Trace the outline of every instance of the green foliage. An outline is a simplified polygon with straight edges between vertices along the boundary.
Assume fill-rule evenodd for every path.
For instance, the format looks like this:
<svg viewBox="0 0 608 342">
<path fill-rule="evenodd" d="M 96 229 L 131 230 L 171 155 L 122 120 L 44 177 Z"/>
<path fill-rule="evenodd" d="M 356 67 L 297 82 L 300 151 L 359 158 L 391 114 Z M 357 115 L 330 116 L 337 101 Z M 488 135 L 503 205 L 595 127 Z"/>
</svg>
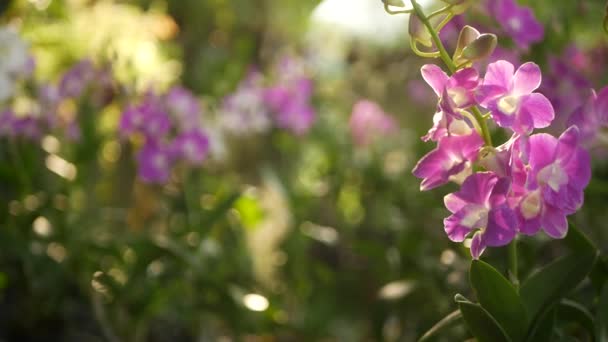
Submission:
<svg viewBox="0 0 608 342">
<path fill-rule="evenodd" d="M 525 307 L 516 290 L 512 284 L 496 270 L 488 264 L 479 260 L 475 260 L 471 262 L 470 275 L 470 282 L 477 295 L 478 300 L 483 308 L 493 315 L 496 320 L 513 341 L 521 341 L 525 337 L 529 321 Z"/>
</svg>

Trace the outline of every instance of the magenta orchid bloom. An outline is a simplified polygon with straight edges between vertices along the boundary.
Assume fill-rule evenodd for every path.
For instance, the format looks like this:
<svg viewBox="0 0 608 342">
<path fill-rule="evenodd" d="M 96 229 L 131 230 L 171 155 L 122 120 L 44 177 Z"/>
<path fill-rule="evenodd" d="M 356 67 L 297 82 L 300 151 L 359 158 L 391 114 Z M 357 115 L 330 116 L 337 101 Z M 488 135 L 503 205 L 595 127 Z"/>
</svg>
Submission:
<svg viewBox="0 0 608 342">
<path fill-rule="evenodd" d="M 450 77 L 440 68 L 436 65 L 432 64 L 426 64 L 421 69 L 422 77 L 431 87 L 439 98 L 439 111 L 442 111 L 457 118 L 461 118 L 460 110 L 467 108 L 475 104 L 475 90 L 479 84 L 479 76 L 476 70 L 472 68 L 467 68 L 459 70 Z"/>
<path fill-rule="evenodd" d="M 532 92 L 538 88 L 541 82 L 541 70 L 535 63 L 529 62 L 522 65 L 515 72 L 513 64 L 502 60 L 489 64 L 483 83 L 478 90 L 478 99 L 481 105 L 489 109 L 493 118 L 499 126 L 512 129 L 515 133 L 528 134 L 535 128 L 543 128 L 550 125 L 555 116 L 553 107 L 550 101 L 542 94 Z"/>
<path fill-rule="evenodd" d="M 531 8 L 518 5 L 515 0 L 492 0 L 489 6 L 492 14 L 500 24 L 505 32 L 509 35 L 518 46 L 523 49 L 527 49 L 530 44 L 540 41 L 544 35 L 544 30 L 542 26 L 535 17 Z"/>
<path fill-rule="evenodd" d="M 463 119 L 457 119 L 450 115 L 446 115 L 442 110 L 434 114 L 433 119 L 433 125 L 426 135 L 421 138 L 424 141 L 439 141 L 444 137 L 450 135 L 470 135 L 473 129 L 467 121 Z"/>
<path fill-rule="evenodd" d="M 172 147 L 176 157 L 183 158 L 189 163 L 195 165 L 200 165 L 205 159 L 209 150 L 209 138 L 201 131 L 190 131 L 182 134 L 176 137 L 172 144 Z"/>
<path fill-rule="evenodd" d="M 429 190 L 448 182 L 452 176 L 455 176 L 469 168 L 472 162 L 476 161 L 479 150 L 483 144 L 483 140 L 475 130 L 471 134 L 462 136 L 447 136 L 440 140 L 436 149 L 430 152 L 419 161 L 412 172 L 417 177 L 423 179 L 420 187 L 421 191 Z"/>
<path fill-rule="evenodd" d="M 144 182 L 153 183 L 165 183 L 169 178 L 171 169 L 173 165 L 173 157 L 170 149 L 166 147 L 151 141 L 147 141 L 139 152 L 137 157 L 138 161 L 138 175 Z"/>
<path fill-rule="evenodd" d="M 366 146 L 374 142 L 377 138 L 386 136 L 395 133 L 398 126 L 396 122 L 390 115 L 386 114 L 383 110 L 377 103 L 367 100 L 361 100 L 355 103 L 349 122 L 349 125 L 352 138 L 355 143 L 360 146 Z"/>
<path fill-rule="evenodd" d="M 452 241 L 461 242 L 473 232 L 470 250 L 473 258 L 478 259 L 487 246 L 504 246 L 511 242 L 517 232 L 517 219 L 515 213 L 507 204 L 507 196 L 510 186 L 508 178 L 500 178 L 492 172 L 480 172 L 467 177 L 459 191 L 445 196 L 444 201 L 447 208 L 453 214 L 444 220 L 445 231 Z"/>
<path fill-rule="evenodd" d="M 528 139 L 530 153 L 528 178 L 525 186 L 528 191 L 522 198 L 519 204 L 519 214 L 522 224 L 520 229 L 523 234 L 534 234 L 541 228 L 550 236 L 554 238 L 562 238 L 566 235 L 568 226 L 566 216 L 575 213 L 583 204 L 583 190 L 589 184 L 591 174 L 589 153 L 579 145 L 579 129 L 573 125 L 558 138 L 542 133 L 533 135 Z"/>
<path fill-rule="evenodd" d="M 587 147 L 592 147 L 600 134 L 600 130 L 608 127 L 608 87 L 605 87 L 597 93 L 593 90 L 591 90 L 591 94 L 585 104 L 575 110 L 570 117 L 567 123 L 569 126 L 574 125 L 578 127 L 580 132 L 580 138 L 583 145 Z"/>
<path fill-rule="evenodd" d="M 168 110 L 174 117 L 181 130 L 187 131 L 200 125 L 200 122 L 202 111 L 201 107 L 197 99 L 189 90 L 182 87 L 177 86 L 170 89 L 169 93 L 165 96 L 166 105 Z"/>
</svg>

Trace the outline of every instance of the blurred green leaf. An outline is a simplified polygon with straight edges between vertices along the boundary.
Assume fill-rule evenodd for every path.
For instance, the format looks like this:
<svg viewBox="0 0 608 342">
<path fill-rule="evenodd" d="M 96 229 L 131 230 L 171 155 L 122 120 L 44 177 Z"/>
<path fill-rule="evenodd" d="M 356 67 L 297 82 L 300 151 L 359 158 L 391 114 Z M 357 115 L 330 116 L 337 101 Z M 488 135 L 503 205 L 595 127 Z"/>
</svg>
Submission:
<svg viewBox="0 0 608 342">
<path fill-rule="evenodd" d="M 542 268 L 530 276 L 522 285 L 520 289 L 520 293 L 528 312 L 530 318 L 535 319 L 542 309 L 557 301 L 575 288 L 589 273 L 593 267 L 596 257 L 596 253 L 591 253 L 574 253 L 561 258 Z"/>
<path fill-rule="evenodd" d="M 418 341 L 421 342 L 427 341 L 445 329 L 451 326 L 462 318 L 461 310 L 456 310 L 446 316 L 427 331 Z"/>
<path fill-rule="evenodd" d="M 264 212 L 259 202 L 255 197 L 248 195 L 244 195 L 239 198 L 234 204 L 235 208 L 239 213 L 241 221 L 244 227 L 249 229 L 253 228 L 262 220 L 264 216 Z"/>
<path fill-rule="evenodd" d="M 459 306 L 460 311 L 464 319 L 469 330 L 478 341 L 479 342 L 506 342 L 511 341 L 507 336 L 502 328 L 491 315 L 478 304 L 473 303 L 464 297 L 458 294 L 455 299 Z"/>
<path fill-rule="evenodd" d="M 513 341 L 522 341 L 526 334 L 528 325 L 528 319 L 525 307 L 513 285 L 495 269 L 491 265 L 479 260 L 473 260 L 470 269 L 470 281 L 483 308 L 489 312 L 504 329 Z"/>
<path fill-rule="evenodd" d="M 595 340 L 594 335 L 594 326 L 593 317 L 589 311 L 582 305 L 574 301 L 565 299 L 558 304 L 557 309 L 557 315 L 559 320 L 566 322 L 576 322 L 587 331 L 588 335 L 592 341 Z"/>
<path fill-rule="evenodd" d="M 608 282 L 606 282 L 603 287 L 599 300 L 597 308 L 598 308 L 595 320 L 595 332 L 597 341 L 608 341 Z"/>
<path fill-rule="evenodd" d="M 542 341 L 551 341 L 553 336 L 555 320 L 555 311 L 553 306 L 543 312 L 539 318 L 532 326 L 525 341 L 531 342 Z"/>
</svg>

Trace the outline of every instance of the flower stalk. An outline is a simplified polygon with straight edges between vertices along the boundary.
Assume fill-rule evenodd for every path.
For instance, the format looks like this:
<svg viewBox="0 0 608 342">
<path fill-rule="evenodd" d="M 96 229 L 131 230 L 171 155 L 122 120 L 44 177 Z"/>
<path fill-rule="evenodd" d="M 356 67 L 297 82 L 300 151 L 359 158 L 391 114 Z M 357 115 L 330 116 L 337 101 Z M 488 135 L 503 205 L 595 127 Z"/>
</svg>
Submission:
<svg viewBox="0 0 608 342">
<path fill-rule="evenodd" d="M 430 22 L 428 17 L 424 13 L 421 7 L 416 0 L 410 0 L 414 12 L 426 28 L 431 36 L 431 38 L 438 50 L 439 55 L 451 74 L 455 73 L 458 69 L 441 41 L 437 31 Z M 492 140 L 489 131 L 486 120 L 484 118 L 480 110 L 475 105 L 470 109 L 477 122 L 475 126 L 480 128 L 480 133 L 484 140 L 486 146 L 493 146 Z M 442 24 L 444 25 L 451 19 L 452 15 L 450 12 Z M 445 8 L 449 10 L 449 6 Z"/>
</svg>

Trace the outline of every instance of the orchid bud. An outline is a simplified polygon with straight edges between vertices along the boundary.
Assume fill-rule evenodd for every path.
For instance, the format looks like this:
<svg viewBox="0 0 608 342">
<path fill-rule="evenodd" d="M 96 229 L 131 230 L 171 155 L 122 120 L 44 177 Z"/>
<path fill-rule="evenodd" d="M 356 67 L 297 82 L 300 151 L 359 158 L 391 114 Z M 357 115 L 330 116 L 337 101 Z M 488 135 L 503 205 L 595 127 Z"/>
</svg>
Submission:
<svg viewBox="0 0 608 342">
<path fill-rule="evenodd" d="M 459 35 L 453 58 L 454 62 L 458 65 L 466 61 L 461 59 L 462 51 L 465 47 L 471 43 L 481 35 L 479 31 L 472 27 L 466 24 L 462 29 Z"/>
<path fill-rule="evenodd" d="M 483 59 L 489 57 L 493 52 L 497 44 L 497 37 L 493 34 L 486 33 L 482 34 L 469 44 L 462 50 L 462 57 L 470 61 L 475 61 Z"/>
<path fill-rule="evenodd" d="M 416 15 L 412 14 L 409 20 L 409 32 L 411 39 L 419 43 L 424 46 L 429 47 L 433 46 L 431 35 L 420 19 Z"/>
</svg>

